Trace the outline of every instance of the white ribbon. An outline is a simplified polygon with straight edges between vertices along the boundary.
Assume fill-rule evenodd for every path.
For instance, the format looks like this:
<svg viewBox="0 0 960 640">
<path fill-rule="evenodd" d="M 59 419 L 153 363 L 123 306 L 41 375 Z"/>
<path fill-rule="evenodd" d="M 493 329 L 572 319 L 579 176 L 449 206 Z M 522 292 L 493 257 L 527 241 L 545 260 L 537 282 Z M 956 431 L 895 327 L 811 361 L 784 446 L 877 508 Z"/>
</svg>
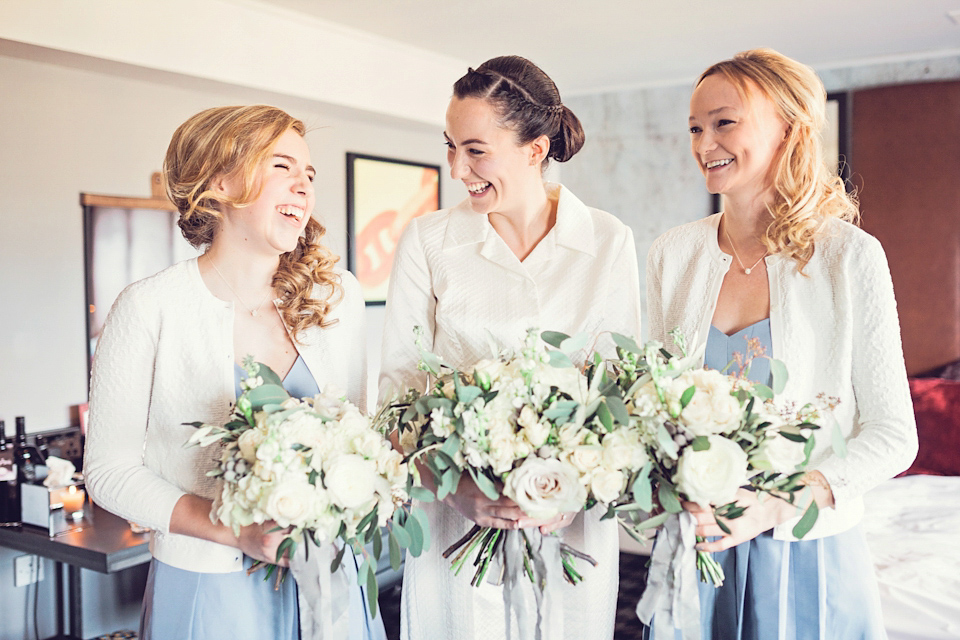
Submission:
<svg viewBox="0 0 960 640">
<path fill-rule="evenodd" d="M 336 572 L 331 574 L 330 567 L 336 551 L 333 544 L 325 544 L 318 548 L 305 538 L 297 547 L 296 552 L 290 561 L 290 570 L 297 583 L 301 636 L 301 640 L 341 640 L 350 636 L 349 616 L 351 583 L 342 563 Z M 306 545 L 311 545 L 308 559 L 306 552 Z M 346 556 L 343 561 L 351 561 Z M 347 555 L 352 551 L 347 549 Z"/>
<path fill-rule="evenodd" d="M 638 618 L 649 627 L 652 618 L 654 625 L 654 638 L 674 638 L 674 629 L 680 629 L 682 640 L 700 640 L 700 611 L 697 578 L 695 541 L 696 520 L 690 513 L 684 511 L 670 516 L 659 533 L 653 550 L 646 588 L 636 610 Z"/>
<path fill-rule="evenodd" d="M 563 569 L 560 551 L 560 538 L 552 535 L 543 535 L 537 527 L 515 531 L 505 531 L 500 553 L 503 564 L 503 598 L 505 615 L 506 639 L 511 640 L 511 616 L 516 615 L 518 632 L 521 639 L 546 640 L 563 637 L 563 618 L 561 582 Z M 524 567 L 525 546 L 530 543 L 531 568 L 535 580 L 531 583 Z M 499 571 L 489 573 L 491 580 L 499 577 Z M 536 612 L 535 618 L 529 615 L 532 610 Z"/>
</svg>

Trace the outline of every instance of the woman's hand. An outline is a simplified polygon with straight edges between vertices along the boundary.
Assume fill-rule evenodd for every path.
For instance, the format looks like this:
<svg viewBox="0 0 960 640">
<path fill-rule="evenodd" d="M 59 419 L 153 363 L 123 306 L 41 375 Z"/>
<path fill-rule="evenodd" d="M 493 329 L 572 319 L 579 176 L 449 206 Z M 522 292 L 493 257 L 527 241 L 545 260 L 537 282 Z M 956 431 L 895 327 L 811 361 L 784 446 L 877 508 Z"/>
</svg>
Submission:
<svg viewBox="0 0 960 640">
<path fill-rule="evenodd" d="M 468 474 L 464 473 L 461 477 L 456 493 L 447 496 L 442 502 L 455 509 L 464 517 L 482 527 L 514 530 L 522 528 L 540 527 L 542 533 L 546 534 L 565 527 L 572 523 L 575 514 L 563 514 L 547 519 L 537 519 L 527 516 L 513 500 L 505 496 L 492 501 L 483 493 Z"/>
<path fill-rule="evenodd" d="M 719 536 L 718 540 L 699 542 L 696 546 L 697 550 L 711 552 L 722 551 L 752 539 L 779 524 L 797 515 L 797 508 L 786 501 L 766 494 L 761 501 L 757 492 L 740 489 L 737 493 L 736 501 L 738 505 L 747 508 L 739 518 L 722 520 L 731 533 L 724 532 L 717 523 L 711 508 L 705 509 L 696 503 L 682 502 L 683 507 L 696 518 L 696 535 L 702 538 Z"/>
<path fill-rule="evenodd" d="M 262 524 L 252 524 L 242 528 L 238 537 L 238 546 L 243 553 L 255 560 L 284 567 L 289 567 L 289 558 L 286 554 L 278 562 L 277 557 L 277 551 L 280 544 L 290 529 L 271 531 L 278 528 L 274 521 L 269 521 Z"/>
</svg>

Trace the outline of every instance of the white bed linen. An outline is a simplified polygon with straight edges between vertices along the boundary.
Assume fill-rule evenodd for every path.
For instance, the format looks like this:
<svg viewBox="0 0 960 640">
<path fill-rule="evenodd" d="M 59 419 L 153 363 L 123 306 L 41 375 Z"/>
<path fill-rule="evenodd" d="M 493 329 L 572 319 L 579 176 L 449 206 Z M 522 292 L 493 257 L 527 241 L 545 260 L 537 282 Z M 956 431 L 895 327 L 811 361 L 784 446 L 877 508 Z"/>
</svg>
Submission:
<svg viewBox="0 0 960 640">
<path fill-rule="evenodd" d="M 863 527 L 876 566 L 885 624 L 890 640 L 960 640 L 960 476 L 908 476 L 887 481 L 866 494 Z"/>
</svg>

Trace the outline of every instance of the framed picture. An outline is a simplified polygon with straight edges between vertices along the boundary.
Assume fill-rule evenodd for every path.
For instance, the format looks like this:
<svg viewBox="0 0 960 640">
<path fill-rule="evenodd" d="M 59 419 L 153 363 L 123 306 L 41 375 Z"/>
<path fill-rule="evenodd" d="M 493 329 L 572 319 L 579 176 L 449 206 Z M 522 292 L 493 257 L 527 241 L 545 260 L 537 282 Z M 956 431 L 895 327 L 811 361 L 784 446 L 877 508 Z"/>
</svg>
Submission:
<svg viewBox="0 0 960 640">
<path fill-rule="evenodd" d="M 823 158 L 831 172 L 841 177 L 847 185 L 848 190 L 853 187 L 850 182 L 850 149 L 849 106 L 848 93 L 828 93 L 826 104 L 826 120 L 821 133 L 823 140 L 822 152 Z M 711 194 L 709 215 L 721 211 L 723 207 L 721 194 Z"/>
<path fill-rule="evenodd" d="M 414 218 L 438 209 L 440 200 L 440 166 L 353 153 L 347 153 L 347 233 L 348 247 L 347 266 L 356 276 L 361 286 L 367 304 L 385 304 L 396 245 L 406 225 Z"/>
</svg>

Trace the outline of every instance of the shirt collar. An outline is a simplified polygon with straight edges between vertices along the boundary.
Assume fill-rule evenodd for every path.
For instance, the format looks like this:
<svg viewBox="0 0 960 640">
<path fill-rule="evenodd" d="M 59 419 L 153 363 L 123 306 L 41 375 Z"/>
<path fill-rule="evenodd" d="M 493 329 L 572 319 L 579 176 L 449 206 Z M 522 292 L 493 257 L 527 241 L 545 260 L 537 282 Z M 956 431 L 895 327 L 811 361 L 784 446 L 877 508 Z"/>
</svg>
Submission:
<svg viewBox="0 0 960 640">
<path fill-rule="evenodd" d="M 556 198 L 558 202 L 556 223 L 552 230 L 557 244 L 595 257 L 597 251 L 592 217 L 588 208 L 568 189 L 557 183 L 545 183 L 549 198 Z M 452 208 L 445 234 L 443 246 L 444 250 L 472 244 L 483 243 L 487 240 L 489 234 L 495 232 L 485 216 L 473 212 L 467 199 Z"/>
</svg>

